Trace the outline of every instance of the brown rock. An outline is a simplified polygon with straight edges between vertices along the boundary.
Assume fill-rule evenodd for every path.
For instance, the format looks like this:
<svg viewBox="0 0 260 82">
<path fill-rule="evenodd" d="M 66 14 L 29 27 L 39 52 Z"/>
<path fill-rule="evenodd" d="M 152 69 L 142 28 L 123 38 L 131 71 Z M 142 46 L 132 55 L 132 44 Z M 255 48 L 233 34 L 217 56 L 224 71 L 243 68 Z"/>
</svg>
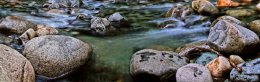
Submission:
<svg viewBox="0 0 260 82">
<path fill-rule="evenodd" d="M 30 62 L 18 52 L 15 50 L 7 46 L 0 44 L 0 82 L 35 82 L 35 75 L 34 70 Z"/>
<path fill-rule="evenodd" d="M 224 56 L 219 56 L 219 57 L 215 59 L 206 65 L 206 66 L 209 70 L 210 71 L 212 76 L 214 77 L 218 77 L 216 78 L 221 77 L 225 77 L 226 74 L 227 76 L 230 72 L 232 68 L 227 58 L 223 57 Z"/>
<path fill-rule="evenodd" d="M 192 2 L 192 8 L 196 11 L 201 14 L 208 14 L 215 15 L 219 13 L 219 11 L 216 6 L 215 6 L 210 2 L 207 0 L 195 0 L 193 1 Z"/>
<path fill-rule="evenodd" d="M 21 34 L 25 32 L 26 31 L 31 28 L 35 30 L 36 29 L 36 25 L 31 22 L 24 19 L 20 17 L 14 16 L 7 16 L 7 17 L 1 20 L 0 23 L 0 30 L 6 30 L 8 32 L 16 33 Z M 4 32 L 5 31 L 0 31 L 0 32 Z"/>
<path fill-rule="evenodd" d="M 22 43 L 23 45 L 33 38 L 36 37 L 36 33 L 33 29 L 29 29 L 19 37 L 19 39 Z"/>
<path fill-rule="evenodd" d="M 78 68 L 84 65 L 89 59 L 91 55 L 92 51 L 92 49 L 90 45 L 72 37 L 65 36 L 61 35 L 48 35 L 44 36 L 33 38 L 33 39 L 26 43 L 23 53 L 28 60 L 31 61 L 34 68 L 38 75 L 47 77 L 49 79 L 54 79 L 65 76 L 76 70 Z"/>
<path fill-rule="evenodd" d="M 230 55 L 229 60 L 231 62 L 236 65 L 241 64 L 239 63 L 244 63 L 245 62 L 240 56 L 234 55 Z"/>
<path fill-rule="evenodd" d="M 257 13 L 252 9 L 236 9 L 234 10 L 227 10 L 226 13 L 227 15 L 235 17 L 243 17 L 255 15 Z"/>
<path fill-rule="evenodd" d="M 59 33 L 58 30 L 57 30 L 54 28 L 44 25 L 37 25 L 37 32 L 36 30 L 37 36 L 51 35 L 54 35 Z"/>
<path fill-rule="evenodd" d="M 255 20 L 251 22 L 250 21 L 249 27 L 250 25 L 249 29 L 253 31 L 259 36 L 260 36 L 260 20 Z"/>
</svg>

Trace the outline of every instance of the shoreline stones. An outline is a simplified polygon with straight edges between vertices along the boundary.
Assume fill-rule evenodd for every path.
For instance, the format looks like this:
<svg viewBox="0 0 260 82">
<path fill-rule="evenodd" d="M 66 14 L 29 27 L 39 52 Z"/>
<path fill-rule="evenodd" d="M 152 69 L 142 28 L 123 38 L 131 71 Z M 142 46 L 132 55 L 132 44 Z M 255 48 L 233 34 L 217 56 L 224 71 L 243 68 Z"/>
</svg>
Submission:
<svg viewBox="0 0 260 82">
<path fill-rule="evenodd" d="M 195 64 L 191 63 L 191 64 L 186 65 L 178 69 L 176 75 L 176 79 L 177 81 L 175 82 L 213 82 L 213 80 L 209 70 L 205 67 L 203 65 Z"/>
<path fill-rule="evenodd" d="M 7 16 L 6 18 L 2 19 L 1 18 L 0 25 L 0 30 L 6 30 L 8 32 L 20 34 L 24 33 L 26 31 L 31 28 L 35 30 L 37 27 L 36 25 L 31 22 L 24 19 L 20 17 L 16 16 Z M 0 31 L 3 32 L 5 31 Z"/>
<path fill-rule="evenodd" d="M 208 38 L 208 42 L 210 47 L 218 51 L 230 54 L 237 54 L 250 53 L 254 52 L 254 51 L 259 43 L 259 39 L 257 35 L 252 31 L 242 26 L 235 23 L 233 23 L 227 20 L 219 20 L 212 28 L 211 26 L 210 32 Z"/>
<path fill-rule="evenodd" d="M 219 56 L 219 57 L 213 60 L 206 65 L 206 66 L 209 70 L 210 71 L 212 76 L 218 78 L 226 77 L 224 76 L 228 73 L 229 73 L 232 68 L 227 58 L 223 57 L 224 56 Z"/>
<path fill-rule="evenodd" d="M 171 81 L 175 81 L 175 75 L 177 71 L 177 69 L 187 64 L 187 62 L 185 58 L 181 57 L 176 53 L 167 51 L 160 51 L 149 49 L 145 49 L 137 52 L 132 56 L 130 63 L 130 73 L 134 79 L 135 81 L 140 82 L 145 82 L 143 81 L 150 82 L 154 82 Z"/>
<path fill-rule="evenodd" d="M 0 82 L 34 82 L 35 80 L 35 73 L 33 68 L 30 62 L 21 54 L 17 51 L 9 47 L 2 44 L 0 44 Z"/>
<path fill-rule="evenodd" d="M 260 69 L 259 71 L 260 67 L 260 58 L 257 58 L 257 59 L 244 63 L 238 65 L 238 67 L 242 68 L 241 69 L 241 72 L 238 72 L 234 67 L 232 70 L 230 74 L 230 77 L 231 81 L 238 82 L 259 82 L 260 80 Z"/>
<path fill-rule="evenodd" d="M 36 72 L 39 76 L 43 76 L 48 78 L 46 79 L 54 79 L 62 77 L 67 75 L 74 71 L 78 68 L 84 65 L 90 58 L 92 51 L 92 49 L 90 45 L 79 40 L 68 36 L 58 35 L 47 35 L 45 36 L 37 37 L 32 39 L 28 42 L 25 45 L 25 47 L 23 53 L 27 59 L 31 62 Z"/>
<path fill-rule="evenodd" d="M 215 15 L 219 13 L 219 11 L 217 7 L 215 6 L 210 2 L 206 0 L 194 0 L 196 1 L 192 1 L 192 8 L 199 13 L 202 14 L 206 15 L 207 14 Z"/>
</svg>

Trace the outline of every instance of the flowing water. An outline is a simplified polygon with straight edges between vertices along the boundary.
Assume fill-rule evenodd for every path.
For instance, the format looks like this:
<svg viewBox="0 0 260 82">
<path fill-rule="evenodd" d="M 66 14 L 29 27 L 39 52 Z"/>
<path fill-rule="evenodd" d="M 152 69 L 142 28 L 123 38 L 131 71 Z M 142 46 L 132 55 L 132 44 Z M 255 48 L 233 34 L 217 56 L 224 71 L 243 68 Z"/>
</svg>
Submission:
<svg viewBox="0 0 260 82">
<path fill-rule="evenodd" d="M 31 7 L 25 4 L 29 4 L 24 1 L 25 6 L 21 7 L 16 7 L 0 6 L 0 11 L 1 17 L 12 15 L 21 16 L 37 24 L 43 24 L 51 26 L 59 29 L 61 34 L 72 36 L 90 44 L 93 47 L 94 51 L 93 63 L 82 68 L 76 73 L 64 78 L 57 80 L 57 82 L 123 82 L 132 82 L 131 78 L 129 74 L 129 65 L 130 59 L 133 53 L 138 50 L 145 48 L 159 48 L 163 50 L 173 50 L 182 45 L 188 43 L 198 41 L 206 40 L 208 34 L 210 22 L 207 20 L 199 23 L 195 23 L 187 24 L 180 20 L 173 18 L 166 18 L 162 17 L 165 12 L 175 4 L 169 2 L 167 3 L 152 3 L 144 5 L 131 5 L 125 6 L 120 5 L 110 4 L 106 2 L 92 2 L 84 1 L 86 7 L 76 9 L 76 14 L 48 14 L 41 8 L 41 4 L 37 4 Z M 105 17 L 110 15 L 115 12 L 120 12 L 124 16 L 131 22 L 130 26 L 131 30 L 125 31 L 119 34 L 112 36 L 96 36 L 85 33 L 89 30 L 90 24 L 89 20 L 76 20 L 77 15 L 81 13 L 91 16 L 98 16 Z M 175 20 L 178 22 L 176 27 L 172 28 L 160 28 L 158 24 L 166 20 Z M 198 20 L 203 16 L 194 15 L 190 15 L 190 22 Z M 37 78 L 37 82 L 45 82 L 47 79 Z"/>
</svg>

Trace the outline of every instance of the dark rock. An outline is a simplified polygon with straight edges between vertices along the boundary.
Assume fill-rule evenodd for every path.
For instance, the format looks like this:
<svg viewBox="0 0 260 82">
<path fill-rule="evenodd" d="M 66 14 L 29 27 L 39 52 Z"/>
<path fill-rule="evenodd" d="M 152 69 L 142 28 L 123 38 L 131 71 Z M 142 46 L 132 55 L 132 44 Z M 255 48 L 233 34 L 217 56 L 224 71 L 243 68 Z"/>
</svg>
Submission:
<svg viewBox="0 0 260 82">
<path fill-rule="evenodd" d="M 165 51 L 160 51 L 149 49 L 145 49 L 135 53 L 132 57 L 130 64 L 130 73 L 136 81 L 141 82 L 154 82 L 171 81 L 175 81 L 175 76 L 177 69 L 187 64 L 187 62 L 185 58 L 179 56 L 177 53 Z"/>
<path fill-rule="evenodd" d="M 176 74 L 176 78 L 177 82 L 213 82 L 213 80 L 209 71 L 206 67 L 202 66 L 203 65 L 195 64 L 191 63 L 191 64 L 186 65 L 178 69 Z"/>
<path fill-rule="evenodd" d="M 92 50 L 91 46 L 77 39 L 71 37 L 60 35 L 47 35 L 45 36 L 37 37 L 32 39 L 28 42 L 25 45 L 25 47 L 23 53 L 27 59 L 31 62 L 36 72 L 39 76 L 43 76 L 47 78 L 48 79 L 54 79 L 62 77 L 67 75 L 74 71 L 78 68 L 84 65 L 90 58 L 92 51 Z"/>
</svg>

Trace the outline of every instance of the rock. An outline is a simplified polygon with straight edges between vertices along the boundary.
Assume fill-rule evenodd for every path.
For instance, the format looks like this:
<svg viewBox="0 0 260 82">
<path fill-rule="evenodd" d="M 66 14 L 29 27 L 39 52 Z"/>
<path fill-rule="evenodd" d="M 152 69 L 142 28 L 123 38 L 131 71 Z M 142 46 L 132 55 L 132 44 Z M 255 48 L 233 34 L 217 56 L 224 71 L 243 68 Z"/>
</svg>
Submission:
<svg viewBox="0 0 260 82">
<path fill-rule="evenodd" d="M 56 9 L 52 9 L 48 11 L 47 12 L 47 13 L 52 14 L 64 14 L 66 12 L 64 10 Z"/>
<path fill-rule="evenodd" d="M 256 14 L 256 12 L 252 9 L 237 9 L 233 10 L 227 10 L 226 13 L 227 15 L 235 17 L 243 17 L 252 16 Z"/>
<path fill-rule="evenodd" d="M 59 33 L 58 30 L 57 30 L 54 28 L 44 25 L 37 25 L 37 31 L 36 32 L 37 36 L 51 35 L 54 35 Z"/>
<path fill-rule="evenodd" d="M 230 22 L 226 20 L 220 20 L 212 27 L 211 27 L 208 39 L 209 46 L 214 49 L 218 51 L 223 52 L 230 54 L 237 54 L 250 53 L 254 52 L 255 49 L 259 42 L 259 38 L 258 37 L 255 33 L 248 29 L 240 25 Z"/>
<path fill-rule="evenodd" d="M 235 55 L 230 55 L 229 57 L 229 61 L 233 63 L 233 64 L 237 66 L 238 64 L 246 62 L 239 56 Z"/>
<path fill-rule="evenodd" d="M 35 37 L 36 37 L 36 33 L 33 29 L 29 29 L 19 37 L 20 42 L 21 40 L 22 45 L 24 45 L 30 40 Z"/>
<path fill-rule="evenodd" d="M 204 66 L 214 59 L 218 57 L 218 55 L 214 53 L 210 52 L 204 52 L 206 53 L 202 53 L 200 54 L 202 55 L 197 58 L 196 59 L 194 63 L 199 64 Z"/>
<path fill-rule="evenodd" d="M 259 82 L 260 80 L 260 69 L 259 71 L 260 67 L 260 58 L 257 58 L 257 59 L 244 63 L 238 65 L 239 68 L 240 66 L 241 70 L 242 71 L 238 72 L 237 69 L 233 68 L 230 74 L 230 78 L 232 82 Z"/>
<path fill-rule="evenodd" d="M 240 5 L 240 3 L 232 1 L 233 0 L 218 0 L 217 3 L 217 7 L 221 8 L 224 7 L 235 7 Z"/>
<path fill-rule="evenodd" d="M 27 59 L 31 62 L 37 74 L 40 76 L 46 77 L 48 79 L 56 79 L 67 75 L 74 71 L 78 68 L 84 65 L 90 58 L 92 51 L 92 50 L 91 46 L 77 39 L 68 36 L 58 35 L 47 35 L 45 36 L 37 37 L 32 39 L 28 42 L 25 45 L 25 47 L 23 53 Z"/>
<path fill-rule="evenodd" d="M 223 57 L 224 56 L 219 56 L 219 57 L 215 59 L 206 65 L 206 66 L 209 70 L 210 71 L 212 76 L 215 77 L 219 78 L 220 77 L 225 77 L 225 75 L 227 75 L 230 71 L 232 68 L 227 58 Z"/>
<path fill-rule="evenodd" d="M 246 26 L 246 24 L 245 24 L 239 20 L 231 16 L 222 16 L 218 18 L 212 22 L 211 27 L 215 26 L 215 24 L 221 20 L 225 20 L 231 23 L 234 23 L 242 26 Z"/>
<path fill-rule="evenodd" d="M 253 31 L 260 37 L 260 20 L 255 20 L 251 22 L 250 21 L 249 28 L 249 29 Z"/>
<path fill-rule="evenodd" d="M 165 15 L 165 17 L 170 18 L 168 17 L 173 17 L 179 19 L 183 19 L 187 16 L 193 13 L 193 11 L 191 7 L 189 6 L 191 5 L 177 5 L 169 9 Z"/>
<path fill-rule="evenodd" d="M 0 44 L 0 70 L 1 68 L 0 75 L 0 82 L 35 82 L 35 73 L 33 68 L 30 62 L 21 54 L 15 50 L 7 46 Z"/>
<path fill-rule="evenodd" d="M 80 7 L 82 2 L 82 0 L 48 0 L 47 3 L 51 4 L 47 7 L 52 8 L 56 8 L 59 7 L 57 8 L 71 7 Z M 55 5 L 57 6 L 52 6 Z"/>
<path fill-rule="evenodd" d="M 31 22 L 24 19 L 20 17 L 16 16 L 7 16 L 7 17 L 1 20 L 0 23 L 0 30 L 1 30 L 0 32 L 3 33 L 8 32 L 21 34 L 28 30 L 28 29 L 33 28 L 31 29 L 36 29 L 36 25 Z"/>
<path fill-rule="evenodd" d="M 145 49 L 137 52 L 132 56 L 130 63 L 130 73 L 133 77 L 135 81 L 146 82 L 152 82 L 171 81 L 175 81 L 175 74 L 177 71 L 177 69 L 187 64 L 187 62 L 185 58 L 181 57 L 176 53 L 167 51 L 160 51 L 149 49 Z"/>
<path fill-rule="evenodd" d="M 259 2 L 256 6 L 256 10 L 259 11 L 260 11 L 260 4 Z"/>
<path fill-rule="evenodd" d="M 212 76 L 211 75 L 209 71 L 206 67 L 202 66 L 203 65 L 195 64 L 191 63 L 191 64 L 186 65 L 178 69 L 176 74 L 176 78 L 177 82 L 213 82 Z"/>
<path fill-rule="evenodd" d="M 5 35 L 0 34 L 0 44 L 9 44 L 14 41 L 12 38 L 8 37 Z"/>
<path fill-rule="evenodd" d="M 208 15 L 208 14 L 213 15 L 215 15 L 219 13 L 219 11 L 213 4 L 206 0 L 194 0 L 196 1 L 192 1 L 192 8 L 196 11 L 201 14 Z"/>
<path fill-rule="evenodd" d="M 129 25 L 127 19 L 122 16 L 119 12 L 117 12 L 115 13 L 110 16 L 109 17 L 108 19 L 111 23 L 111 25 L 118 28 L 123 27 L 128 27 Z"/>
<path fill-rule="evenodd" d="M 162 21 L 163 22 L 158 22 L 158 24 L 157 25 L 162 28 L 173 28 L 182 27 L 186 24 L 182 21 L 174 18 L 169 18 Z"/>
<path fill-rule="evenodd" d="M 109 21 L 105 18 L 95 17 L 94 16 L 91 20 L 91 29 L 92 29 L 94 33 L 101 35 L 105 35 L 112 31 L 113 31 L 117 30 L 111 26 Z"/>
</svg>

